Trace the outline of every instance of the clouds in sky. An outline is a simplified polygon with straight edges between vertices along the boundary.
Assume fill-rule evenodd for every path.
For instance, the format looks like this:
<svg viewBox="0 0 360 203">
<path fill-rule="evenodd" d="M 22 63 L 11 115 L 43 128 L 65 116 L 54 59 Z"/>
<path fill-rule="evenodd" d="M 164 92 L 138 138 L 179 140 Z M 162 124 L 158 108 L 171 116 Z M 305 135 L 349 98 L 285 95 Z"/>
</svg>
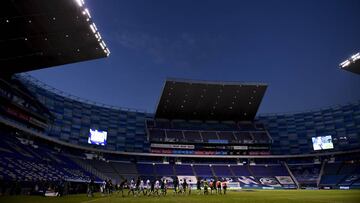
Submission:
<svg viewBox="0 0 360 203">
<path fill-rule="evenodd" d="M 221 43 L 222 39 L 219 35 L 213 35 L 208 34 L 200 36 L 199 35 L 185 32 L 177 33 L 155 34 L 151 32 L 146 32 L 133 29 L 126 29 L 122 28 L 113 33 L 112 40 L 123 48 L 135 51 L 141 54 L 145 54 L 152 58 L 153 62 L 160 65 L 169 65 L 176 68 L 195 68 L 196 64 L 200 64 L 202 60 L 208 60 L 210 56 L 214 54 L 216 45 Z"/>
</svg>

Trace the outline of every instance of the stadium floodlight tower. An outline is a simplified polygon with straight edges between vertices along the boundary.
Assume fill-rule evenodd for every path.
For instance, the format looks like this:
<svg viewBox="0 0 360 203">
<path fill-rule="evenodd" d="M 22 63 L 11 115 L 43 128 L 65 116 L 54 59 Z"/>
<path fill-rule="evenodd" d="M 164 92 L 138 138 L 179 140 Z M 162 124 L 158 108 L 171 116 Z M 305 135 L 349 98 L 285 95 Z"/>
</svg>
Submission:
<svg viewBox="0 0 360 203">
<path fill-rule="evenodd" d="M 341 69 L 342 69 L 358 74 L 360 74 L 360 52 L 357 53 L 353 55 L 349 58 L 344 61 L 339 65 Z"/>
</svg>

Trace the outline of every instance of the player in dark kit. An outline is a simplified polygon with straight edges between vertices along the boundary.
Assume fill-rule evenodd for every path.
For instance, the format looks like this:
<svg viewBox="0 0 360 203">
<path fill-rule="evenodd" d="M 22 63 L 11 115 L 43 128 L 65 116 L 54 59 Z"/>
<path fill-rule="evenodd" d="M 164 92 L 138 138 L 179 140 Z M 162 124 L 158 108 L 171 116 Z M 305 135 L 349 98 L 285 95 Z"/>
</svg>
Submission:
<svg viewBox="0 0 360 203">
<path fill-rule="evenodd" d="M 201 194 L 201 181 L 199 177 L 197 180 L 197 188 L 198 194 Z"/>
<path fill-rule="evenodd" d="M 140 193 L 140 181 L 141 183 L 140 177 L 138 177 L 136 182 L 135 191 L 137 195 Z"/>
<path fill-rule="evenodd" d="M 160 180 L 160 185 L 161 193 L 160 194 L 165 196 L 166 194 L 165 184 L 165 180 Z"/>
<path fill-rule="evenodd" d="M 88 184 L 87 192 L 87 196 L 89 197 L 93 197 L 94 195 L 93 196 L 94 186 L 94 180 L 95 179 L 91 178 Z"/>
<path fill-rule="evenodd" d="M 173 186 L 174 184 L 174 194 L 177 194 L 178 193 L 177 189 L 178 191 L 179 181 L 179 180 L 177 176 L 174 178 Z"/>
<path fill-rule="evenodd" d="M 188 184 L 185 178 L 182 185 L 183 187 L 183 192 L 185 195 L 188 187 Z"/>
<path fill-rule="evenodd" d="M 121 192 L 123 198 L 124 196 L 124 191 L 125 187 L 127 184 L 127 179 L 123 180 L 120 184 L 119 188 L 119 192 Z"/>
<path fill-rule="evenodd" d="M 155 190 L 155 180 L 152 180 L 151 183 L 150 189 L 150 193 L 147 195 L 151 196 L 150 195 L 154 194 Z"/>
</svg>

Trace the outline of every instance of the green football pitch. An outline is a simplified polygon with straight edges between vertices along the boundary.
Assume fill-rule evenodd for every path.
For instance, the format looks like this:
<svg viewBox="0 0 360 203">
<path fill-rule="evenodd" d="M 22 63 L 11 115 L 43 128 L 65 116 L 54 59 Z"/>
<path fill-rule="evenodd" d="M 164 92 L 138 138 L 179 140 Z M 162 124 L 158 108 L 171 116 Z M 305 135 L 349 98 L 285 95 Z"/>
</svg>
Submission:
<svg viewBox="0 0 360 203">
<path fill-rule="evenodd" d="M 85 194 L 79 195 L 71 195 L 63 197 L 50 197 L 28 196 L 8 196 L 0 197 L 0 203 L 22 203 L 20 202 L 29 203 L 130 203 L 134 202 L 155 203 L 163 203 L 167 202 L 172 203 L 187 203 L 191 202 L 198 203 L 360 203 L 360 190 L 346 190 L 348 191 L 340 190 L 274 190 L 270 191 L 260 190 L 243 190 L 245 191 L 230 192 L 226 195 L 199 195 L 194 193 L 186 196 L 180 195 L 174 196 L 171 192 L 165 197 L 142 197 L 144 196 L 136 197 L 122 197 L 116 193 L 109 196 L 103 196 L 100 194 L 95 194 L 95 197 L 89 199 Z"/>
</svg>

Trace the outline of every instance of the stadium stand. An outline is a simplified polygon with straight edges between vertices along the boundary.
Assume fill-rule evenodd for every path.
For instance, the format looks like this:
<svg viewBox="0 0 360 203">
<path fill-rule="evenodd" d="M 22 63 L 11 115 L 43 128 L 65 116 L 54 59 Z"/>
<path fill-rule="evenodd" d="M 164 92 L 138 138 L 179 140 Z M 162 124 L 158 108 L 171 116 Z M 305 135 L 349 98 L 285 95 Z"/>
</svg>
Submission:
<svg viewBox="0 0 360 203">
<path fill-rule="evenodd" d="M 155 176 L 155 169 L 153 164 L 149 163 L 139 163 L 135 166 L 137 166 L 137 170 L 139 175 L 148 176 Z"/>
<path fill-rule="evenodd" d="M 2 155 L 0 158 L 0 164 L 1 168 L 0 173 L 0 178 L 4 180 L 25 182 L 46 181 L 53 181 L 66 180 L 80 182 L 88 181 L 93 175 L 85 171 L 70 159 L 53 149 L 46 147 L 45 145 L 39 144 L 15 135 L 8 131 L 2 127 L 1 130 L 1 138 L 0 147 Z"/>
<path fill-rule="evenodd" d="M 300 164 L 289 164 L 289 167 L 293 174 L 295 178 L 296 178 L 300 185 L 300 187 L 317 187 L 317 181 L 319 178 L 321 164 L 316 164 L 312 163 L 306 164 L 302 163 Z"/>
<path fill-rule="evenodd" d="M 158 177 L 169 176 L 173 177 L 174 175 L 174 166 L 171 164 L 156 164 L 155 166 L 156 176 Z"/>
<path fill-rule="evenodd" d="M 338 186 L 351 186 L 358 179 L 358 175 L 360 170 L 359 165 L 359 163 L 356 163 L 339 162 L 335 163 L 326 163 L 325 166 L 323 175 L 321 176 L 321 180 L 319 186 L 322 187 L 331 187 L 335 188 Z"/>
<path fill-rule="evenodd" d="M 96 146 L 89 146 L 87 142 L 88 136 L 88 129 L 94 126 L 101 126 L 105 129 L 111 129 L 112 133 L 108 135 L 108 140 L 118 140 L 115 142 L 108 143 L 104 148 L 109 150 L 133 152 L 148 152 L 150 149 L 150 142 L 164 142 L 167 138 L 164 129 L 175 129 L 168 121 L 164 121 L 159 124 L 153 120 L 153 115 L 138 111 L 133 111 L 125 109 L 116 109 L 101 105 L 90 104 L 59 92 L 29 76 L 16 76 L 29 90 L 52 114 L 56 115 L 54 122 L 57 125 L 52 126 L 47 135 L 60 140 L 88 147 L 92 147 L 96 148 Z M 261 131 L 265 128 L 271 136 L 271 145 L 270 154 L 277 155 L 286 154 L 290 155 L 314 153 L 311 143 L 311 138 L 314 134 L 305 135 L 304 131 L 314 132 L 318 132 L 323 135 L 328 133 L 332 135 L 334 139 L 334 151 L 342 151 L 358 149 L 360 143 L 357 137 L 360 130 L 360 128 L 357 120 L 360 114 L 360 102 L 355 102 L 347 105 L 331 107 L 316 111 L 306 112 L 295 114 L 283 114 L 259 115 L 253 124 L 245 123 L 240 124 L 236 129 L 253 130 Z M 189 143 L 193 141 L 197 142 L 211 139 L 220 140 L 219 136 L 223 138 L 232 138 L 231 133 L 222 131 L 206 131 L 209 129 L 214 129 L 219 130 L 219 128 L 207 127 L 200 130 L 200 135 L 197 134 L 198 130 L 183 130 L 184 135 L 178 132 L 170 135 L 172 139 L 185 139 L 194 134 Z M 235 142 L 240 144 L 253 143 L 253 134 L 249 131 L 233 131 L 233 135 Z M 297 130 L 295 126 L 307 126 L 302 130 Z M 119 128 L 114 128 L 116 121 L 120 121 Z M 267 138 L 255 133 L 255 136 L 259 136 L 263 140 L 267 140 Z M 328 121 L 327 128 L 325 128 L 323 121 Z M 349 118 L 344 120 L 339 120 L 338 117 Z M 288 131 L 292 132 L 289 139 Z M 303 118 L 310 118 L 306 122 Z M 149 140 L 147 140 L 147 133 L 149 133 Z M 153 123 L 151 126 L 149 122 Z"/>
<path fill-rule="evenodd" d="M 187 175 L 194 176 L 194 172 L 192 167 L 191 165 L 187 165 L 183 164 L 184 165 L 175 165 L 175 171 L 176 175 L 180 176 L 181 175 Z"/>
<path fill-rule="evenodd" d="M 213 173 L 210 166 L 208 165 L 193 165 L 194 170 L 196 175 L 200 177 L 214 177 Z"/>
<path fill-rule="evenodd" d="M 232 166 L 231 168 L 235 176 L 252 176 L 252 175 L 249 170 L 247 166 L 243 166 L 239 165 L 237 166 Z"/>
<path fill-rule="evenodd" d="M 223 178 L 244 188 L 258 188 L 267 187 L 282 188 L 311 187 L 328 187 L 332 188 L 347 187 L 355 188 L 360 187 L 358 157 L 350 152 L 359 146 L 357 138 L 358 128 L 359 103 L 352 104 L 309 113 L 289 115 L 278 115 L 260 116 L 253 122 L 186 121 L 182 120 L 154 119 L 153 115 L 124 109 L 118 109 L 92 104 L 63 95 L 26 76 L 17 76 L 12 79 L 24 85 L 18 85 L 17 89 L 24 89 L 37 98 L 41 105 L 49 111 L 49 115 L 55 115 L 46 122 L 48 126 L 41 130 L 4 114 L 0 116 L 7 125 L 18 124 L 11 127 L 4 127 L 2 136 L 11 138 L 10 134 L 21 133 L 17 136 L 35 144 L 37 148 L 22 144 L 14 149 L 28 150 L 32 154 L 40 154 L 45 152 L 52 155 L 50 159 L 62 160 L 62 162 L 45 161 L 37 157 L 29 159 L 23 156 L 16 158 L 12 155 L 1 157 L 1 178 L 6 181 L 15 178 L 19 180 L 33 181 L 40 179 L 51 181 L 56 181 L 61 179 L 86 182 L 93 176 L 99 182 L 110 178 L 115 184 L 125 179 L 135 179 L 139 177 L 153 180 L 157 178 L 178 176 L 182 178 L 195 178 L 196 176 L 210 179 Z M 315 153 L 310 142 L 310 137 L 302 137 L 296 134 L 298 139 L 287 139 L 288 135 L 283 133 L 283 126 L 291 126 L 299 116 L 317 115 L 317 119 L 321 119 L 326 115 L 328 120 L 333 112 L 346 117 L 350 113 L 355 120 L 347 119 L 345 124 L 336 123 L 337 128 L 344 130 L 347 134 L 346 139 L 342 140 L 343 134 L 331 133 L 336 140 L 334 149 L 323 155 Z M 105 146 L 88 145 L 88 129 L 95 126 L 101 126 L 109 131 L 108 136 L 109 143 Z M 228 146 L 237 146 L 240 152 L 245 151 L 252 147 L 268 148 L 268 152 L 263 150 L 255 154 L 247 153 L 244 158 L 239 158 Z M 153 148 L 153 143 L 162 144 L 175 144 L 176 149 Z M 154 154 L 144 157 L 142 153 L 149 153 L 150 149 L 161 152 L 160 156 Z M 1 143 L 2 154 L 11 148 L 5 143 Z M 349 156 L 334 155 L 334 153 L 343 152 L 349 151 Z M 17 127 L 19 125 L 31 130 L 25 133 Z M 273 155 L 282 155 L 282 158 L 260 158 Z M 16 168 L 16 173 L 9 171 L 9 165 Z M 32 167 L 34 163 L 41 163 L 41 168 Z M 19 145 L 20 140 L 16 139 L 9 142 Z M 210 156 L 225 156 L 226 158 L 214 159 Z M 319 163 L 314 163 L 314 157 L 320 157 Z M 86 155 L 90 153 L 95 156 L 90 159 Z M 327 162 L 331 158 L 335 158 L 336 162 Z M 52 173 L 40 173 L 49 170 L 55 171 Z M 306 126 L 313 126 L 315 123 L 307 123 Z M 211 147 L 220 147 L 215 152 Z M 31 176 L 24 176 L 31 170 Z M 164 158 L 170 163 L 163 164 Z M 347 129 L 348 123 L 354 127 Z M 290 131 L 295 132 L 291 127 L 287 127 Z M 293 158 L 286 157 L 295 154 Z M 324 115 L 318 113 L 325 111 Z M 187 155 L 182 157 L 176 155 Z M 119 120 L 119 124 L 114 123 Z M 36 136 L 31 133 L 36 132 Z"/>
<path fill-rule="evenodd" d="M 220 177 L 233 177 L 234 175 L 232 171 L 231 172 L 230 164 L 229 166 L 221 165 L 215 165 L 213 166 L 214 174 L 215 176 Z"/>
<path fill-rule="evenodd" d="M 268 165 L 260 166 L 262 165 L 251 166 L 250 164 L 249 169 L 254 176 L 289 176 L 289 174 L 285 167 L 281 165 Z"/>
<path fill-rule="evenodd" d="M 122 179 L 123 179 L 127 177 L 137 177 L 138 175 L 137 169 L 135 164 L 133 163 L 125 162 L 121 162 L 111 161 L 110 163 L 113 167 L 116 170 L 117 174 L 121 175 Z"/>
</svg>

